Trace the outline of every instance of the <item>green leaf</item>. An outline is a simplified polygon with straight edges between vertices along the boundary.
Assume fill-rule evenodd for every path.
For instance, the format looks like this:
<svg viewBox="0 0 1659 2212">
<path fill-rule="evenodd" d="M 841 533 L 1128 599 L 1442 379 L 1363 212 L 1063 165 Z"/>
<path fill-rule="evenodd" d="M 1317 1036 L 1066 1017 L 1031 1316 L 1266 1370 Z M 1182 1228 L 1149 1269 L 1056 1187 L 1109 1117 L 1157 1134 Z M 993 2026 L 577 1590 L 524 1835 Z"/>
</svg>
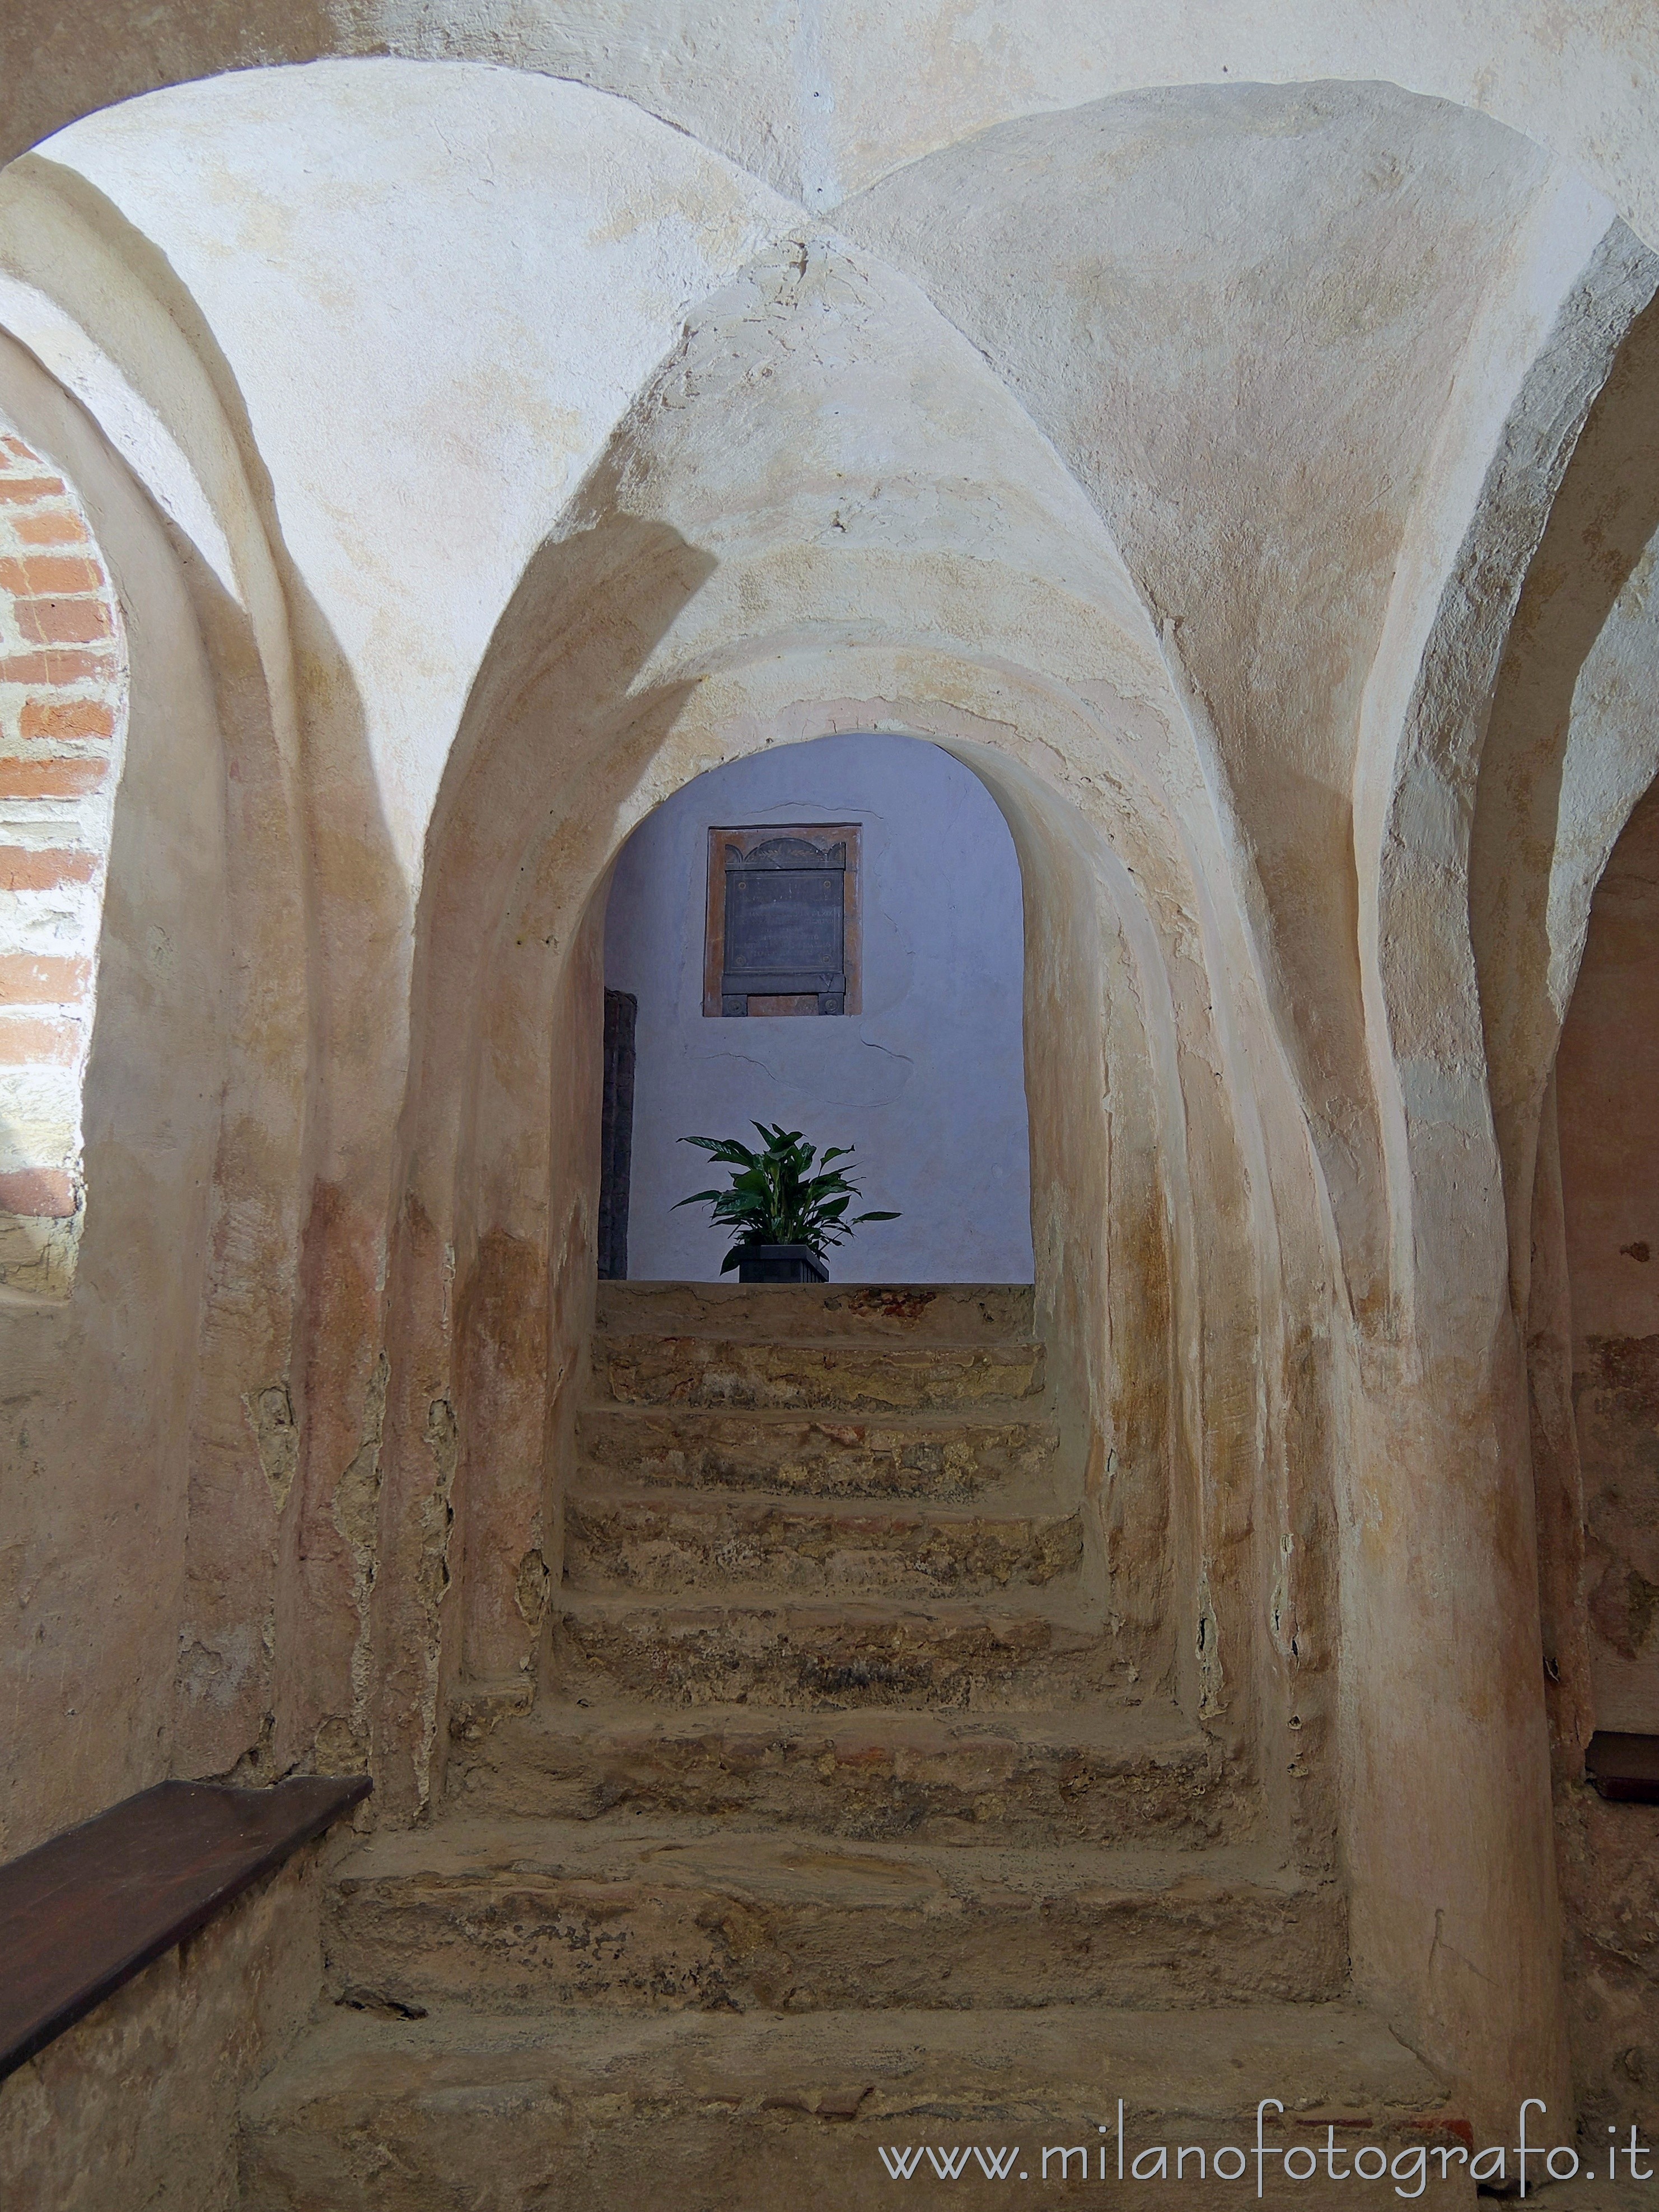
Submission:
<svg viewBox="0 0 1659 2212">
<path fill-rule="evenodd" d="M 797 1130 L 757 1121 L 751 1125 L 764 1144 L 759 1152 L 734 1139 L 683 1138 L 732 1171 L 728 1188 L 702 1191 L 676 1203 L 710 1205 L 715 1224 L 732 1231 L 737 1241 L 722 1264 L 721 1273 L 731 1272 L 744 1246 L 767 1243 L 805 1244 L 822 1259 L 828 1245 L 842 1243 L 855 1221 L 898 1218 L 895 1212 L 871 1212 L 848 1218 L 849 1203 L 862 1195 L 856 1181 L 834 1161 L 854 1161 L 852 1147 L 835 1146 L 820 1152 Z"/>
</svg>

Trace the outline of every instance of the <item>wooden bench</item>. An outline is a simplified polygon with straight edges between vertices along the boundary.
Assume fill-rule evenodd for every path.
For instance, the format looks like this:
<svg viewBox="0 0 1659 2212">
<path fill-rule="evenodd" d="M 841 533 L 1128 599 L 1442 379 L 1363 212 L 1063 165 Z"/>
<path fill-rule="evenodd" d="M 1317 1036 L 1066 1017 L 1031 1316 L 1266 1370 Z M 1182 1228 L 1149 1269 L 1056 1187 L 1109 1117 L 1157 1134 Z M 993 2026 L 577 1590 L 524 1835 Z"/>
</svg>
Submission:
<svg viewBox="0 0 1659 2212">
<path fill-rule="evenodd" d="M 1586 1752 L 1586 1775 L 1604 1799 L 1659 1804 L 1659 1736 L 1597 1730 Z"/>
<path fill-rule="evenodd" d="M 156 1959 L 201 1928 L 222 1909 L 363 1799 L 372 1788 L 368 1777 L 294 1778 L 262 1790 L 172 1781 L 143 1791 L 0 1868 L 0 2081 Z"/>
</svg>

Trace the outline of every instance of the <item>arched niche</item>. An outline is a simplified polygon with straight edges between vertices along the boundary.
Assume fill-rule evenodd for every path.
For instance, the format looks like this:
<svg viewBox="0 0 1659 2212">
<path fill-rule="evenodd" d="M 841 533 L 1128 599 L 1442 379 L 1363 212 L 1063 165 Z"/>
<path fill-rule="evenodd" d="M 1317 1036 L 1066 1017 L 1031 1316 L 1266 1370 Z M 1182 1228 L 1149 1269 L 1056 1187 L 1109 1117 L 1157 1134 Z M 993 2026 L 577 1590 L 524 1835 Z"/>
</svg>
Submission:
<svg viewBox="0 0 1659 2212">
<path fill-rule="evenodd" d="M 1070 805 L 990 747 L 950 743 L 937 726 L 930 733 L 980 776 L 1005 814 L 1021 863 L 1024 925 L 1024 1079 L 1030 1128 L 1032 1231 L 1038 1308 L 1060 1373 L 1072 1477 L 1092 1485 L 1104 1509 L 1110 1466 L 1117 1611 L 1126 1624 L 1125 1662 L 1164 1680 L 1176 1663 L 1163 1602 L 1170 1480 L 1168 1436 L 1173 1304 L 1158 1160 L 1158 1117 L 1133 949 L 1115 907 L 1109 854 Z M 597 1221 L 603 924 L 610 870 L 593 884 L 576 926 L 545 1037 L 554 1088 L 547 1217 L 555 1231 L 547 1364 L 524 1378 L 546 1392 L 544 1537 L 556 1528 L 559 1474 L 568 1456 L 568 1415 L 581 1386 L 580 1353 L 592 1312 L 592 1255 Z M 495 1680 L 520 1632 L 505 1610 L 489 1607 L 489 1578 L 520 1554 L 514 1540 L 474 1542 L 483 1528 L 482 1492 L 469 1494 L 469 1620 L 476 1638 L 466 1674 Z M 519 1407 L 527 1428 L 538 1411 L 514 1389 L 498 1402 Z M 521 1614 L 520 1577 L 515 1568 L 510 1603 Z M 492 1055 L 492 1076 L 506 1073 L 500 1050 Z M 556 1564 L 544 1540 L 540 1548 L 550 1577 Z M 501 1382 L 506 1364 L 490 1358 L 491 1376 Z"/>
</svg>

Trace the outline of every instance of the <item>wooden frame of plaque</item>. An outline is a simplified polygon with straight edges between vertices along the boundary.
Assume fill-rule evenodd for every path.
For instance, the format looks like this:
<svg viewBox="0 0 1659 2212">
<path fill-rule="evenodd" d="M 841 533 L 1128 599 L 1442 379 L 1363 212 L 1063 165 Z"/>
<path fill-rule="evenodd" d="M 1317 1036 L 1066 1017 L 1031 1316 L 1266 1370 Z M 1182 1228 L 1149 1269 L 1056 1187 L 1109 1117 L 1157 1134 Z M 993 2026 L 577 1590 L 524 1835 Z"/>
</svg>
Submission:
<svg viewBox="0 0 1659 2212">
<path fill-rule="evenodd" d="M 703 1014 L 718 1018 L 856 1013 L 861 1011 L 861 933 L 860 924 L 860 823 L 711 827 L 708 836 Z"/>
</svg>

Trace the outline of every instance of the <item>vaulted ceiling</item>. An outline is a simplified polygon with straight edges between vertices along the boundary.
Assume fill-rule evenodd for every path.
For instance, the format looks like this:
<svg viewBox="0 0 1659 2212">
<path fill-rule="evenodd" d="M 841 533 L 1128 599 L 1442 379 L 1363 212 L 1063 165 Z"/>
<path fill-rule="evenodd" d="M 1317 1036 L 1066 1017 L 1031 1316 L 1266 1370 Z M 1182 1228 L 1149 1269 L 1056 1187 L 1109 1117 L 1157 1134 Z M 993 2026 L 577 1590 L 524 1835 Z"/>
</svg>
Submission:
<svg viewBox="0 0 1659 2212">
<path fill-rule="evenodd" d="M 1581 418 L 1658 270 L 1620 216 L 1650 213 L 1630 27 L 1554 58 L 1546 10 L 1492 38 L 1480 10 L 1443 11 L 1410 57 L 1382 9 L 1277 10 L 1272 32 L 1231 10 L 1044 12 L 1024 21 L 821 7 L 764 32 L 738 9 L 495 16 L 169 15 L 99 44 L 87 19 L 45 26 L 6 84 L 14 162 L 0 179 L 0 320 L 77 397 L 258 633 L 268 689 L 304 728 L 309 779 L 335 801 L 319 896 L 377 908 L 386 976 L 400 996 L 433 817 L 469 708 L 624 603 L 609 568 L 536 600 L 539 641 L 499 655 L 538 554 L 623 513 L 686 547 L 697 574 L 644 623 L 623 685 L 636 693 L 814 647 L 943 651 L 1060 696 L 1091 735 L 1060 770 L 1120 822 L 1120 847 L 1200 930 L 1233 932 L 1308 1114 L 1358 1297 L 1389 1272 L 1379 1242 L 1404 1079 L 1383 1077 L 1387 948 L 1438 893 L 1389 889 L 1402 745 L 1462 560 L 1508 564 L 1492 605 L 1512 607 Z M 1492 473 L 1528 437 L 1538 446 L 1522 504 Z M 644 753 L 639 805 L 663 795 Z"/>
</svg>

